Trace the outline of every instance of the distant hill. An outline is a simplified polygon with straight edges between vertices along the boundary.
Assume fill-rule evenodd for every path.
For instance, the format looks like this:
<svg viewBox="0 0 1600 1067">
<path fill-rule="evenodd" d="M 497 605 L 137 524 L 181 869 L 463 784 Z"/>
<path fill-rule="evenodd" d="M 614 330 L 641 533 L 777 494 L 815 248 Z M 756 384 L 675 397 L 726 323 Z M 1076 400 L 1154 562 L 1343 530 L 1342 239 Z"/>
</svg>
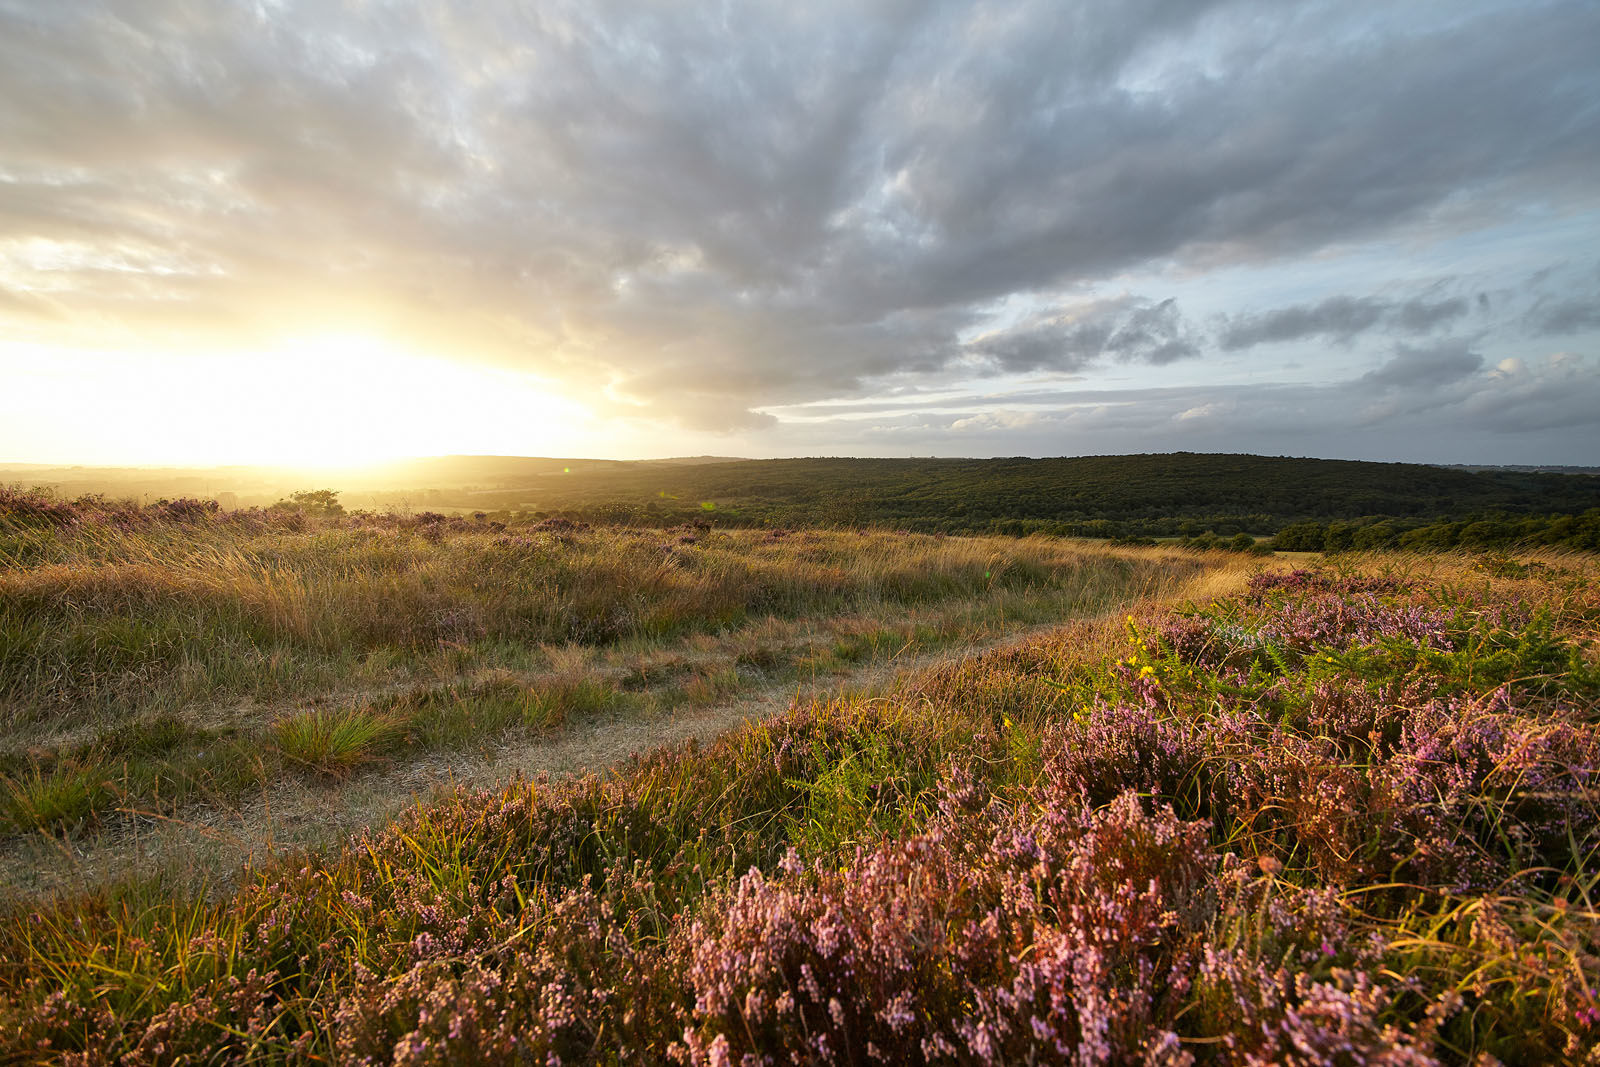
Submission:
<svg viewBox="0 0 1600 1067">
<path fill-rule="evenodd" d="M 1417 523 L 1492 515 L 1575 515 L 1600 506 L 1600 476 L 1507 468 L 1484 469 L 1243 455 L 1180 453 L 1043 459 L 809 459 L 732 460 L 713 457 L 637 462 L 553 458 L 448 456 L 346 471 L 296 472 L 242 467 L 200 471 L 148 471 L 83 468 L 0 471 L 0 481 L 57 485 L 65 495 L 95 492 L 177 496 L 234 493 L 238 504 L 269 502 L 296 489 L 329 487 L 343 491 L 346 506 L 535 511 L 603 521 L 674 524 L 691 518 L 738 524 L 868 524 L 920 530 L 1078 533 L 1095 536 L 1270 532 L 1294 522 L 1392 518 Z"/>
<path fill-rule="evenodd" d="M 789 524 L 818 520 L 902 526 L 917 529 L 991 529 L 1004 522 L 1166 524 L 1175 533 L 1201 522 L 1265 531 L 1290 521 L 1385 516 L 1434 520 L 1501 512 L 1512 514 L 1572 514 L 1600 506 L 1600 477 L 1531 472 L 1453 470 L 1433 466 L 1234 455 L 1180 453 L 1047 459 L 820 459 L 746 460 L 671 469 L 630 464 L 578 474 L 505 495 L 528 497 L 542 510 L 667 515 L 720 512 L 751 520 Z"/>
<path fill-rule="evenodd" d="M 1439 464 L 1442 468 L 1482 472 L 1504 471 L 1521 472 L 1536 472 L 1566 474 L 1600 475 L 1600 467 L 1590 466 L 1556 465 L 1481 465 L 1459 464 Z"/>
<path fill-rule="evenodd" d="M 691 457 L 673 457 L 657 460 L 642 462 L 651 462 L 669 464 L 701 465 L 716 463 L 743 462 L 749 461 L 739 457 L 728 457 L 704 455 Z"/>
</svg>

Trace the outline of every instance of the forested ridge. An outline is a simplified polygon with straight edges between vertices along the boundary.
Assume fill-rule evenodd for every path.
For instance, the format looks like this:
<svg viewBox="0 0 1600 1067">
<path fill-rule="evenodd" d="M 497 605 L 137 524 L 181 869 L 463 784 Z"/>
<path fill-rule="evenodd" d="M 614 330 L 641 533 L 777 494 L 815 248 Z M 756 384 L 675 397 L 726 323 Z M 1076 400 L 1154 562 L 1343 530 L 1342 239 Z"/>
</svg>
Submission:
<svg viewBox="0 0 1600 1067">
<path fill-rule="evenodd" d="M 1503 468 L 1489 469 L 1227 454 L 1175 453 L 1038 459 L 721 459 L 622 461 L 523 457 L 451 456 L 409 461 L 380 469 L 322 473 L 350 510 L 477 513 L 503 520 L 558 517 L 608 525 L 669 526 L 692 521 L 732 527 L 869 527 L 920 532 L 1030 534 L 1132 539 L 1278 537 L 1279 547 L 1306 549 L 1485 546 L 1533 544 L 1600 549 L 1600 474 Z M 272 501 L 304 484 L 305 473 L 242 468 L 216 471 L 121 471 L 86 469 L 0 473 L 0 482 L 31 476 L 64 498 L 97 494 L 145 499 L 221 495 L 223 509 Z"/>
<path fill-rule="evenodd" d="M 532 507 L 611 521 L 672 519 L 695 515 L 733 523 L 799 524 L 820 521 L 952 532 L 988 530 L 1118 536 L 1248 532 L 1266 534 L 1295 522 L 1403 519 L 1407 526 L 1496 515 L 1527 516 L 1575 515 L 1600 506 L 1600 477 L 1503 470 L 1474 472 L 1423 465 L 1236 455 L 1177 453 L 1044 459 L 812 459 L 744 460 L 699 464 L 637 463 L 539 476 L 524 487 L 471 494 L 479 507 Z"/>
</svg>

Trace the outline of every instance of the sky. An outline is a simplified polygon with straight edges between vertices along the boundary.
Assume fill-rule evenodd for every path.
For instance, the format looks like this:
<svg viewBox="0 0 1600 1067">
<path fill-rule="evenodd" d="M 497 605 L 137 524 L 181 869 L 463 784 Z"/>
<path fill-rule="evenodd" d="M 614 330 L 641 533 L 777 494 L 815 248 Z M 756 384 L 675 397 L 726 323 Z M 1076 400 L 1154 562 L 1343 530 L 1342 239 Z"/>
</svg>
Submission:
<svg viewBox="0 0 1600 1067">
<path fill-rule="evenodd" d="M 331 463 L 450 453 L 644 458 L 679 455 L 1043 456 L 1187 450 L 1430 462 L 1600 464 L 1600 5 L 1590 0 L 939 2 L 384 2 L 380 0 L 0 0 L 0 461 L 105 464 Z"/>
</svg>

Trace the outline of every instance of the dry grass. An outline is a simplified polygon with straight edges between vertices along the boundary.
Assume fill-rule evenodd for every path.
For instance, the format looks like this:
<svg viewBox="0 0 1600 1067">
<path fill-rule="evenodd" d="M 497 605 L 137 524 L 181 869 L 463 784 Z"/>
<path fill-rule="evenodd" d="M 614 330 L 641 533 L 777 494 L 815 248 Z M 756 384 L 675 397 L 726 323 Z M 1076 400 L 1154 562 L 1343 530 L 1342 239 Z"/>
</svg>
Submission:
<svg viewBox="0 0 1600 1067">
<path fill-rule="evenodd" d="M 717 549 L 732 567 L 744 553 L 760 560 L 805 559 L 804 565 L 843 569 L 855 547 L 866 554 L 853 565 L 857 587 L 890 574 L 899 592 L 847 600 L 855 610 L 834 615 L 754 616 L 736 628 L 685 630 L 677 636 L 639 635 L 603 645 L 567 641 L 527 647 L 491 644 L 481 654 L 457 659 L 460 649 L 389 649 L 388 670 L 308 698 L 227 700 L 216 692 L 176 709 L 158 698 L 134 720 L 171 722 L 174 744 L 156 753 L 111 752 L 116 792 L 97 795 L 98 820 L 77 821 L 72 858 L 17 838 L 4 851 L 17 882 L 40 888 L 177 865 L 188 878 L 215 876 L 246 856 L 265 854 L 272 842 L 303 844 L 383 820 L 418 794 L 454 781 L 487 785 L 538 769 L 564 774 L 689 736 L 705 739 L 747 717 L 773 714 L 801 693 L 882 692 L 899 673 L 1080 617 L 1154 597 L 1166 601 L 1192 596 L 1217 573 L 1236 586 L 1258 563 L 1233 555 L 1198 556 L 1154 549 L 1114 549 L 1039 540 L 908 538 L 801 532 L 776 546 L 757 534 L 728 535 Z M 32 736 L 32 747 L 63 765 L 76 757 L 105 760 L 107 727 L 90 725 L 62 731 L 53 720 Z M 907 604 L 905 558 L 922 566 L 941 558 L 945 572 L 972 580 L 979 565 L 990 573 L 973 591 Z M 642 537 L 601 532 L 592 546 L 573 538 L 566 551 L 598 551 Z M 180 857 L 202 843 L 217 863 L 190 865 Z"/>
<path fill-rule="evenodd" d="M 712 532 L 682 545 L 660 531 L 614 530 L 507 533 L 465 527 L 435 539 L 401 526 L 336 526 L 299 532 L 241 529 L 221 522 L 170 529 L 56 531 L 48 551 L 0 553 L 0 715 L 14 730 L 48 724 L 66 707 L 110 719 L 227 696 L 273 701 L 330 690 L 352 678 L 451 677 L 465 669 L 517 665 L 518 650 L 549 645 L 608 646 L 633 640 L 678 641 L 724 633 L 770 618 L 900 614 L 940 603 L 988 604 L 996 612 L 1045 590 L 1088 607 L 1139 584 L 1158 585 L 1199 563 L 1050 541 L 808 531 L 774 541 L 758 531 Z"/>
</svg>

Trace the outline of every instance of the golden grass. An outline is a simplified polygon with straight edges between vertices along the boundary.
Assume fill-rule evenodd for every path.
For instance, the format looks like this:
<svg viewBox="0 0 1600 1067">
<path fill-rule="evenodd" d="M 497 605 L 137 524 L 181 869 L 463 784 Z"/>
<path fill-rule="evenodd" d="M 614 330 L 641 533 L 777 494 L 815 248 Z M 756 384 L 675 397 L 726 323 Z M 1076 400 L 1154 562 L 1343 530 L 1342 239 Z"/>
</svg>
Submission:
<svg viewBox="0 0 1600 1067">
<path fill-rule="evenodd" d="M 468 529 L 435 542 L 405 529 L 332 528 L 318 531 L 249 533 L 200 526 L 186 539 L 134 530 L 114 538 L 101 529 L 59 544 L 45 562 L 0 567 L 0 701 L 10 719 L 34 717 L 64 703 L 128 710 L 153 691 L 165 691 L 171 704 L 203 692 L 293 695 L 353 673 L 371 656 L 418 670 L 451 671 L 474 657 L 456 654 L 487 642 L 594 645 L 737 629 L 762 618 L 898 612 L 929 604 L 992 599 L 1003 611 L 1007 594 L 1026 596 L 1043 589 L 1087 606 L 1124 594 L 1130 585 L 1154 590 L 1208 566 L 1189 556 L 1134 549 L 1110 550 L 1053 540 L 807 532 L 776 540 L 758 531 L 714 532 L 682 545 L 661 531 L 611 530 L 515 535 Z"/>
<path fill-rule="evenodd" d="M 691 545 L 657 529 L 508 533 L 468 528 L 432 541 L 404 530 L 345 528 L 247 532 L 200 525 L 181 538 L 160 527 L 109 536 L 101 529 L 54 545 L 50 558 L 0 569 L 1 709 L 11 720 L 13 778 L 25 744 L 49 750 L 53 766 L 103 755 L 105 732 L 156 716 L 194 724 L 199 734 L 169 753 L 139 756 L 110 802 L 178 824 L 192 816 L 192 798 L 256 825 L 240 806 L 313 781 L 336 809 L 390 776 L 410 790 L 473 771 L 489 748 L 531 755 L 552 744 L 551 731 L 578 732 L 566 760 L 597 767 L 609 745 L 584 724 L 639 720 L 631 745 L 671 739 L 676 726 L 770 713 L 801 687 L 880 686 L 888 671 L 1147 598 L 1188 598 L 1216 573 L 1235 584 L 1261 564 L 1248 557 L 1044 539 L 964 538 L 806 530 L 776 540 L 761 531 L 702 532 Z M 188 783 L 180 791 L 158 784 L 174 775 Z M 25 636 L 45 631 L 49 639 L 31 648 Z"/>
</svg>

